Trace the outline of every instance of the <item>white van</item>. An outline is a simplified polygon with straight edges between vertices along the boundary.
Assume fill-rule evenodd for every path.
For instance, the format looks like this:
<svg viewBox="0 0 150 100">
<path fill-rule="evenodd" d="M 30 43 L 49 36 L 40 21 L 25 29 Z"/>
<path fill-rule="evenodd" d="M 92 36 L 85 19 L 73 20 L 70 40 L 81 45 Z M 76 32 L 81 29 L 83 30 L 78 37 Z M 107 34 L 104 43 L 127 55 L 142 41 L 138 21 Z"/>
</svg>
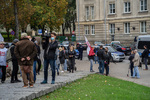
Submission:
<svg viewBox="0 0 150 100">
<path fill-rule="evenodd" d="M 140 37 L 139 35 L 137 39 L 137 43 L 136 47 L 140 56 L 141 56 L 143 51 L 144 51 L 144 45 L 146 45 L 149 50 L 150 48 L 150 35 L 140 35 Z M 149 53 L 148 63 L 150 63 L 150 55 Z"/>
</svg>

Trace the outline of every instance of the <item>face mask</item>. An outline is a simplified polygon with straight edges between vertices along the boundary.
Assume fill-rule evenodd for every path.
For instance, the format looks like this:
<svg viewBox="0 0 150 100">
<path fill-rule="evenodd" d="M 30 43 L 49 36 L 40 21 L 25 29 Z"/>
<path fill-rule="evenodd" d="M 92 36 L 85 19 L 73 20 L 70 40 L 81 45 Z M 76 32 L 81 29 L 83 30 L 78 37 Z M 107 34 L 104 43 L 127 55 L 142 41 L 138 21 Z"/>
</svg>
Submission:
<svg viewBox="0 0 150 100">
<path fill-rule="evenodd" d="M 51 40 L 54 40 L 54 37 L 51 37 Z"/>
</svg>

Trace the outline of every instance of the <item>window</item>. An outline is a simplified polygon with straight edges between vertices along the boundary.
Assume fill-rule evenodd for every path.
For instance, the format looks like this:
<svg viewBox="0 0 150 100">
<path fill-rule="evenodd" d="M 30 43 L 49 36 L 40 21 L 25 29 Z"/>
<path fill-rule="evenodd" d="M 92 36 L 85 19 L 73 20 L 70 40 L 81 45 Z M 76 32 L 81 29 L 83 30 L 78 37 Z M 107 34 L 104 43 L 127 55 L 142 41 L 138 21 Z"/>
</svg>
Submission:
<svg viewBox="0 0 150 100">
<path fill-rule="evenodd" d="M 124 12 L 126 13 L 130 12 L 130 2 L 125 2 L 124 5 Z"/>
<path fill-rule="evenodd" d="M 130 23 L 125 23 L 124 26 L 124 32 L 127 34 L 131 33 L 130 32 Z"/>
<path fill-rule="evenodd" d="M 91 19 L 94 19 L 94 6 L 91 6 Z"/>
<path fill-rule="evenodd" d="M 140 10 L 142 11 L 146 11 L 147 9 L 147 0 L 140 0 Z"/>
<path fill-rule="evenodd" d="M 89 20 L 89 7 L 85 7 L 86 9 L 86 20 Z"/>
<path fill-rule="evenodd" d="M 88 36 L 89 32 L 89 26 L 85 26 L 85 34 L 87 34 Z"/>
<path fill-rule="evenodd" d="M 110 32 L 111 34 L 115 34 L 115 24 L 110 24 Z"/>
<path fill-rule="evenodd" d="M 95 26 L 93 25 L 91 25 L 91 34 L 94 35 L 95 33 Z"/>
<path fill-rule="evenodd" d="M 146 29 L 146 22 L 144 21 L 145 22 L 141 22 L 140 25 L 141 33 L 146 33 L 147 32 Z"/>
<path fill-rule="evenodd" d="M 110 13 L 111 14 L 115 14 L 115 4 L 109 4 L 110 10 L 109 14 Z"/>
</svg>

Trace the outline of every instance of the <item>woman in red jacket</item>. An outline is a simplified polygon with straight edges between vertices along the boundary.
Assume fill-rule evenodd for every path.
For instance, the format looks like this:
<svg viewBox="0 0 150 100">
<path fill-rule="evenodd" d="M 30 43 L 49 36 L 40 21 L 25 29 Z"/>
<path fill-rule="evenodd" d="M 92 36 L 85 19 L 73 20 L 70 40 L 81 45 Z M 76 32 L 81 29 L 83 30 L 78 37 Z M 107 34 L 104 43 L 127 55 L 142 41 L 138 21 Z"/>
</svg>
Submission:
<svg viewBox="0 0 150 100">
<path fill-rule="evenodd" d="M 94 52 L 94 48 L 90 47 L 90 49 L 88 57 L 90 61 L 90 72 L 94 72 L 93 67 L 93 62 L 95 54 Z"/>
</svg>

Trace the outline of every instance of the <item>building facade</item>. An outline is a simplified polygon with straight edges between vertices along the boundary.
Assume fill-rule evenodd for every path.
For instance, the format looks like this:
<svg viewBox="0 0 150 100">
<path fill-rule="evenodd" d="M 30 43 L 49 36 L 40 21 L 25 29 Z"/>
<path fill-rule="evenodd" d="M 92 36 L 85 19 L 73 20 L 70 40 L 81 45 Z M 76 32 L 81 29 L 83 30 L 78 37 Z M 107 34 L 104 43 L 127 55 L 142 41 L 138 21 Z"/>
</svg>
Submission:
<svg viewBox="0 0 150 100">
<path fill-rule="evenodd" d="M 150 0 L 76 0 L 77 10 L 77 21 L 80 20 L 79 21 L 79 29 L 78 26 L 78 22 L 77 22 L 76 23 L 76 32 L 77 40 L 84 40 L 84 37 L 85 35 L 92 44 L 95 41 L 101 41 L 105 43 L 109 43 L 114 40 L 117 41 L 121 41 L 121 43 L 126 43 L 131 44 L 129 43 L 133 42 L 135 37 L 141 35 L 146 35 L 150 34 Z M 79 7 L 79 11 L 78 9 Z"/>
</svg>

